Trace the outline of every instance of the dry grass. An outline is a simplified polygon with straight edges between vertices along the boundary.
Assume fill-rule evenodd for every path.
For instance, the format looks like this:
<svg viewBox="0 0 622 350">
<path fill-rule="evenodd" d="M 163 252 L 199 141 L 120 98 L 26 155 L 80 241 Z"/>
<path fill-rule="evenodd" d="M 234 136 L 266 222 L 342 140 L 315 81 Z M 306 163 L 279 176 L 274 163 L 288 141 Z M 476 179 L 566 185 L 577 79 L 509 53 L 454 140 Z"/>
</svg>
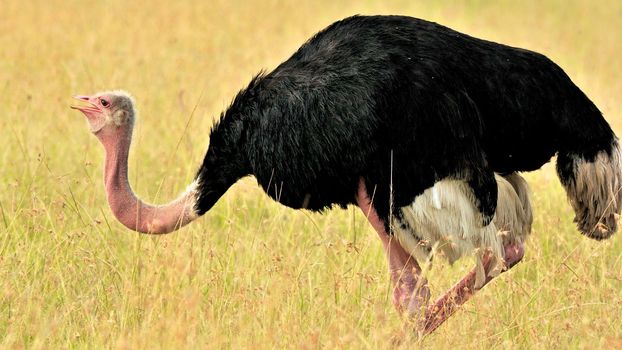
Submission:
<svg viewBox="0 0 622 350">
<path fill-rule="evenodd" d="M 392 308 L 386 266 L 379 242 L 356 208 L 319 215 L 290 210 L 273 202 L 258 189 L 253 178 L 238 183 L 201 221 L 167 237 L 146 237 L 127 231 L 114 221 L 105 202 L 101 176 L 102 150 L 78 113 L 68 109 L 71 95 L 113 88 L 129 89 L 137 97 L 142 116 L 135 137 L 130 174 L 135 190 L 151 202 L 169 200 L 189 183 L 207 146 L 210 123 L 260 68 L 271 68 L 289 56 L 308 37 L 334 20 L 356 13 L 400 13 L 437 21 L 472 35 L 540 51 L 558 62 L 597 104 L 618 131 L 621 125 L 622 68 L 622 1 L 428 1 L 354 1 L 334 2 L 154 1 L 147 3 L 116 1 L 0 1 L 0 310 L 0 348 L 413 348 L 622 348 L 622 243 L 619 236 L 601 244 L 580 236 L 572 225 L 572 213 L 551 166 L 528 177 L 534 193 L 535 225 L 524 262 L 489 286 L 437 332 L 420 343 L 412 337 Z M 433 293 L 441 293 L 472 265 L 471 260 L 455 266 L 435 265 L 430 274 Z"/>
</svg>

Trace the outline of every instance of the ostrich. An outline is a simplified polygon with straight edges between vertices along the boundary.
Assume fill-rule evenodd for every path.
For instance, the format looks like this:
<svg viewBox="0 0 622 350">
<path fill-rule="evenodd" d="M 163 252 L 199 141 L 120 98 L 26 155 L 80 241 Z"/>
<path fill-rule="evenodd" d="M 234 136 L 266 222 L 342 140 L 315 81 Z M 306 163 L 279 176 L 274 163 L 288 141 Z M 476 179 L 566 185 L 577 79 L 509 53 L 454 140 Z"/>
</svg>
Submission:
<svg viewBox="0 0 622 350">
<path fill-rule="evenodd" d="M 616 218 L 622 206 L 620 152 L 619 141 L 597 108 L 556 64 L 538 53 L 474 38 L 435 23 L 404 16 L 355 16 L 338 21 L 316 34 L 288 59 L 270 73 L 260 72 L 235 98 L 211 130 L 208 150 L 195 178 L 184 193 L 167 205 L 156 206 L 144 203 L 133 192 L 127 178 L 127 161 L 136 114 L 133 97 L 122 91 L 101 92 L 92 96 L 77 96 L 83 103 L 75 107 L 87 117 L 90 128 L 106 149 L 104 177 L 108 203 L 117 220 L 133 231 L 155 234 L 172 232 L 205 214 L 239 178 L 253 174 L 268 196 L 291 208 L 321 211 L 337 206 L 358 205 L 378 234 L 386 253 L 393 286 L 393 302 L 397 310 L 414 318 L 417 330 L 423 335 L 433 331 L 488 282 L 520 261 L 525 253 L 523 243 L 531 230 L 532 217 L 527 184 L 517 172 L 537 170 L 557 153 L 557 172 L 575 212 L 578 231 L 597 240 L 608 238 L 616 231 Z M 430 292 L 420 266 L 436 254 L 452 262 L 465 255 L 475 256 L 476 267 L 440 298 L 430 304 Z"/>
</svg>

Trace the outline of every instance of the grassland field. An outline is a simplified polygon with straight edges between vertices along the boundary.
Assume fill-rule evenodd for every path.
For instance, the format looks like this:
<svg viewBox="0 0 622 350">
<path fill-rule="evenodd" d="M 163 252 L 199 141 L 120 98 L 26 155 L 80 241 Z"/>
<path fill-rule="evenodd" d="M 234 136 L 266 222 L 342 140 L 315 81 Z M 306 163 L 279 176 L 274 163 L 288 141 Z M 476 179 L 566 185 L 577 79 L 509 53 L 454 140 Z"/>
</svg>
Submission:
<svg viewBox="0 0 622 350">
<path fill-rule="evenodd" d="M 619 134 L 622 130 L 622 1 L 553 0 L 541 1 L 275 1 L 122 1 L 0 0 L 0 348 L 13 349 L 140 349 L 228 348 L 459 349 L 602 349 L 622 348 L 622 236 L 601 243 L 579 235 L 572 222 L 573 214 L 551 164 L 526 176 L 532 188 L 535 222 L 523 262 L 493 282 L 431 336 L 418 340 L 392 308 L 390 280 L 380 243 L 358 208 L 336 209 L 322 215 L 288 209 L 270 200 L 250 177 L 240 181 L 199 221 L 171 235 L 152 237 L 130 232 L 115 221 L 106 204 L 102 181 L 103 150 L 79 113 L 69 109 L 72 95 L 121 88 L 136 96 L 140 113 L 130 160 L 130 178 L 135 191 L 150 203 L 173 199 L 190 182 L 206 150 L 211 123 L 258 70 L 274 68 L 314 33 L 338 19 L 354 14 L 404 14 L 435 21 L 478 37 L 539 51 L 557 62 L 596 104 Z M 439 295 L 472 267 L 473 261 L 466 258 L 453 266 L 437 262 L 428 273 L 433 295 Z"/>
</svg>

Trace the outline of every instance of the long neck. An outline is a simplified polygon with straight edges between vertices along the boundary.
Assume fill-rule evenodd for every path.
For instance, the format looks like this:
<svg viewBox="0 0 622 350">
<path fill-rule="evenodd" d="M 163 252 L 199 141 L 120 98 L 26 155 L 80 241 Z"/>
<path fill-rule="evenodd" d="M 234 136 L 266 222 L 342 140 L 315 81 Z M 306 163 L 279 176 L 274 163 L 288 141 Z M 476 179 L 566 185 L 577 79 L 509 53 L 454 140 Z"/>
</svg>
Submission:
<svg viewBox="0 0 622 350">
<path fill-rule="evenodd" d="M 131 130 L 129 135 L 125 135 L 112 141 L 102 139 L 106 152 L 104 178 L 108 202 L 112 211 L 117 219 L 128 228 L 142 233 L 159 234 L 172 232 L 189 223 L 198 217 L 194 208 L 196 200 L 196 182 L 189 186 L 183 194 L 175 200 L 165 205 L 155 206 L 145 203 L 134 195 L 128 180 L 128 157 L 131 140 Z"/>
</svg>

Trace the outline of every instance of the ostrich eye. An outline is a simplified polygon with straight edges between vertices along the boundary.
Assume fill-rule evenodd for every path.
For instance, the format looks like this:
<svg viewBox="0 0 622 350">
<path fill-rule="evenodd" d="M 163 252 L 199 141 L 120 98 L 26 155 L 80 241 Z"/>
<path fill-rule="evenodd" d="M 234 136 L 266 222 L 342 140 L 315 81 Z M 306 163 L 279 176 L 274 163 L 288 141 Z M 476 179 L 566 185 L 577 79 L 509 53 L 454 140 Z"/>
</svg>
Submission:
<svg viewBox="0 0 622 350">
<path fill-rule="evenodd" d="M 107 100 L 103 99 L 101 99 L 100 102 L 103 107 L 107 107 L 109 106 L 109 102 Z"/>
</svg>

